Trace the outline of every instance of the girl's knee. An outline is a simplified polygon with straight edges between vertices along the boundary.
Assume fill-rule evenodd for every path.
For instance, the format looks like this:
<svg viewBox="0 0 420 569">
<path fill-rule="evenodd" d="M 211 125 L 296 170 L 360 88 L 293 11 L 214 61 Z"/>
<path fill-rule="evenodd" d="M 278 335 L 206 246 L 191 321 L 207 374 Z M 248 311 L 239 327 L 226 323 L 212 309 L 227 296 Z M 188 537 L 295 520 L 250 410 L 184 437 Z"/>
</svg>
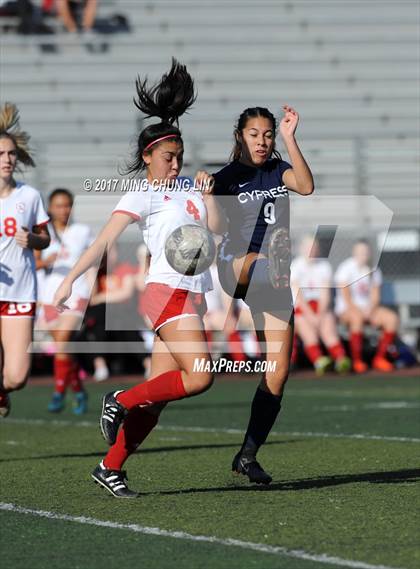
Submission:
<svg viewBox="0 0 420 569">
<path fill-rule="evenodd" d="M 274 393 L 279 394 L 283 391 L 284 387 L 288 380 L 289 376 L 289 365 L 283 364 L 277 368 L 275 372 L 266 373 L 263 382 L 269 387 L 270 391 Z"/>
<path fill-rule="evenodd" d="M 190 382 L 190 389 L 189 391 L 191 395 L 196 395 L 204 392 L 208 390 L 212 385 L 214 381 L 214 374 L 210 372 L 204 372 L 200 373 L 196 373 L 192 375 Z"/>
<path fill-rule="evenodd" d="M 9 370 L 5 369 L 3 373 L 3 384 L 5 389 L 13 391 L 21 389 L 25 386 L 29 376 L 29 371 L 25 372 L 21 372 L 13 370 Z"/>
</svg>

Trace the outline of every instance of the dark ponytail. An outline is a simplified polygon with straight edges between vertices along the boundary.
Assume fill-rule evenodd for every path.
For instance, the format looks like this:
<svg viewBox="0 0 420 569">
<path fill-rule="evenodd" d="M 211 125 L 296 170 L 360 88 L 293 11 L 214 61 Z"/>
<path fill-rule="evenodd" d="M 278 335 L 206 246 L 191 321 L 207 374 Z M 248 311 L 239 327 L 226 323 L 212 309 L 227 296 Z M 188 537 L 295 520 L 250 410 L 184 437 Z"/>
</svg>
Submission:
<svg viewBox="0 0 420 569">
<path fill-rule="evenodd" d="M 228 161 L 237 160 L 241 157 L 242 151 L 242 144 L 239 138 L 241 135 L 249 119 L 261 117 L 266 118 L 271 122 L 273 133 L 273 150 L 270 157 L 273 156 L 280 160 L 282 160 L 280 153 L 275 148 L 275 139 L 274 139 L 277 128 L 277 123 L 274 115 L 266 108 L 260 107 L 246 108 L 240 116 L 237 124 L 234 130 L 235 143 Z"/>
<path fill-rule="evenodd" d="M 138 136 L 136 152 L 131 162 L 127 164 L 124 174 L 135 174 L 141 172 L 145 167 L 142 155 L 145 149 L 152 143 L 160 138 L 172 136 L 182 142 L 181 132 L 178 127 L 179 117 L 183 114 L 192 106 L 196 99 L 193 79 L 188 72 L 185 65 L 182 65 L 173 57 L 170 71 L 162 76 L 159 82 L 149 88 L 147 76 L 143 81 L 139 76 L 136 81 L 136 89 L 137 97 L 133 99 L 135 106 L 144 113 L 147 118 L 154 117 L 160 118 L 162 122 L 152 124 L 146 127 Z"/>
</svg>

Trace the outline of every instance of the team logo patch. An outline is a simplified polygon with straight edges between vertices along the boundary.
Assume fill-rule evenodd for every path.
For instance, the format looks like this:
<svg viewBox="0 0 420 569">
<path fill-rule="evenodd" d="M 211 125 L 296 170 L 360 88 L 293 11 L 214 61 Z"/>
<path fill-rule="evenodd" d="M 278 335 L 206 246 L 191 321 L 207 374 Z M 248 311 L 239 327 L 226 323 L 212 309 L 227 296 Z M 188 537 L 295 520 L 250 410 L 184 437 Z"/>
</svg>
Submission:
<svg viewBox="0 0 420 569">
<path fill-rule="evenodd" d="M 21 213 L 25 213 L 24 212 L 26 208 L 25 203 L 21 202 L 17 202 L 19 203 L 16 203 L 16 208 L 17 212 Z"/>
</svg>

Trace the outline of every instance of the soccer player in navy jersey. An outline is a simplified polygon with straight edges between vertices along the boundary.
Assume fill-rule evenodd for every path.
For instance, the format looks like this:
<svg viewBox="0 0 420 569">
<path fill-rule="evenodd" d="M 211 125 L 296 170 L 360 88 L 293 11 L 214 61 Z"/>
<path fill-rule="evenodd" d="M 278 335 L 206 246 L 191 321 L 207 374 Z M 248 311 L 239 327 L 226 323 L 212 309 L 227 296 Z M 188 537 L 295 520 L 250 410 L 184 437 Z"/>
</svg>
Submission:
<svg viewBox="0 0 420 569">
<path fill-rule="evenodd" d="M 246 109 L 240 116 L 234 132 L 235 142 L 231 162 L 214 175 L 215 180 L 214 193 L 227 218 L 228 229 L 218 250 L 218 269 L 220 282 L 225 291 L 234 298 L 243 298 L 250 307 L 258 336 L 262 346 L 262 352 L 275 369 L 264 374 L 254 396 L 249 422 L 242 446 L 232 462 L 232 471 L 248 476 L 251 482 L 269 484 L 272 479 L 256 460 L 258 450 L 265 441 L 279 413 L 285 385 L 288 377 L 293 338 L 293 310 L 290 282 L 289 189 L 301 195 L 310 195 L 314 189 L 313 177 L 295 139 L 295 133 L 299 119 L 298 113 L 286 104 L 283 108 L 284 113 L 279 129 L 291 163 L 285 162 L 275 148 L 276 119 L 269 110 L 259 107 Z"/>
</svg>

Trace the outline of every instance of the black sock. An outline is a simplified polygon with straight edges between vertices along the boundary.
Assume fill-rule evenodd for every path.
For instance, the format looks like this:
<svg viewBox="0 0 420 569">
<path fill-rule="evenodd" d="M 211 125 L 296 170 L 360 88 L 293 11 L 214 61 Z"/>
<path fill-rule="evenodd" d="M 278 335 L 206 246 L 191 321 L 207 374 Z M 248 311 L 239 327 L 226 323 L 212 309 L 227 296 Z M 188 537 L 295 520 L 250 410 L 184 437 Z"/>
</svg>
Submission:
<svg viewBox="0 0 420 569">
<path fill-rule="evenodd" d="M 241 453 L 246 455 L 255 456 L 259 448 L 266 440 L 280 411 L 282 396 L 277 396 L 263 390 L 258 387 L 254 396 L 251 408 L 251 414 L 247 430 L 245 435 L 243 444 L 241 449 Z"/>
</svg>

